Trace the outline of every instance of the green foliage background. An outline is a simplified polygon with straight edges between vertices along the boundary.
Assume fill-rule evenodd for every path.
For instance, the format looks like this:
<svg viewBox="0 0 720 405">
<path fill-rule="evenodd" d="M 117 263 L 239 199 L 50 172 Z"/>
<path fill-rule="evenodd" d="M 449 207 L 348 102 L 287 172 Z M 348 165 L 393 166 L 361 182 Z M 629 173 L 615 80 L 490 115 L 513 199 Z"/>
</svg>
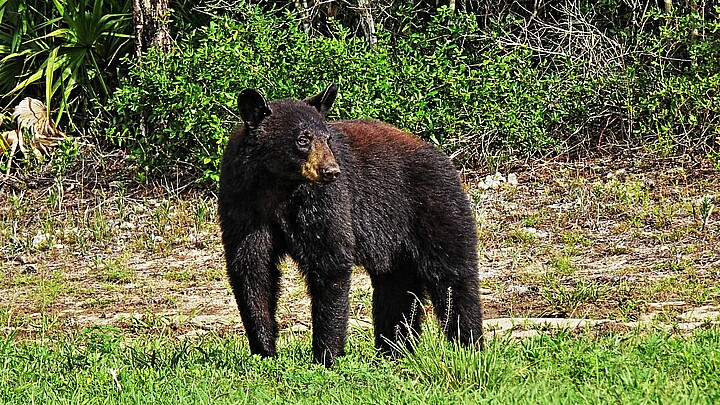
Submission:
<svg viewBox="0 0 720 405">
<path fill-rule="evenodd" d="M 531 156 L 639 151 L 670 155 L 686 151 L 705 153 L 720 166 L 720 30 L 719 9 L 678 7 L 671 13 L 648 8 L 638 29 L 628 8 L 617 2 L 579 3 L 576 13 L 589 25 L 579 26 L 603 46 L 585 51 L 582 44 L 567 42 L 568 52 L 558 50 L 569 38 L 542 25 L 547 20 L 562 28 L 562 7 L 572 3 L 557 1 L 543 6 L 536 17 L 526 16 L 516 1 L 506 8 L 487 7 L 485 14 L 416 7 L 412 2 L 394 2 L 374 47 L 345 21 L 326 18 L 312 36 L 304 32 L 297 10 L 264 8 L 243 2 L 197 12 L 203 1 L 170 1 L 174 44 L 169 53 L 149 52 L 140 60 L 133 54 L 130 1 L 72 0 L 34 1 L 0 0 L 0 98 L 9 110 L 19 97 L 32 96 L 46 100 L 62 127 L 84 133 L 87 128 L 100 145 L 125 148 L 143 175 L 165 173 L 172 165 L 205 180 L 216 180 L 220 156 L 232 127 L 237 124 L 235 97 L 245 87 L 259 88 L 268 98 L 305 97 L 336 81 L 341 92 L 331 118 L 376 118 L 396 125 L 438 145 L 452 156 L 458 167 L 495 170 L 501 165 Z"/>
<path fill-rule="evenodd" d="M 546 110 L 548 103 L 564 104 L 561 94 L 575 90 L 562 85 L 556 77 L 542 78 L 525 54 L 493 49 L 478 40 L 485 49 L 482 60 L 466 52 L 454 42 L 462 36 L 474 37 L 478 28 L 470 16 L 453 17 L 448 13 L 439 14 L 427 32 L 398 39 L 385 34 L 375 48 L 339 29 L 336 38 L 309 38 L 291 18 L 277 18 L 248 7 L 242 21 L 227 17 L 214 19 L 208 27 L 178 41 L 170 53 L 152 53 L 141 63 L 132 66 L 127 82 L 116 93 L 110 109 L 118 113 L 109 133 L 120 144 L 132 148 L 134 154 L 147 168 L 160 167 L 182 156 L 201 166 L 208 177 L 214 177 L 220 155 L 230 130 L 237 121 L 234 111 L 236 94 L 245 87 L 260 88 L 268 98 L 304 97 L 318 91 L 331 82 L 340 83 L 341 95 L 333 111 L 336 118 L 372 117 L 394 123 L 470 160 L 484 140 L 490 148 L 513 150 L 538 150 L 558 143 L 545 135 L 566 115 L 567 108 Z M 151 128 L 149 136 L 138 138 L 134 129 L 144 115 Z"/>
<path fill-rule="evenodd" d="M 134 51 L 131 27 L 130 0 L 46 0 L 40 1 L 0 0 L 0 106 L 10 109 L 21 99 L 28 96 L 40 99 L 56 113 L 53 118 L 64 121 L 65 126 L 73 121 L 80 125 L 96 112 L 118 84 L 121 57 Z"/>
<path fill-rule="evenodd" d="M 680 149 L 709 148 L 718 134 L 720 65 L 718 61 L 719 23 L 709 26 L 709 41 L 684 43 L 695 64 L 678 68 L 655 61 L 639 60 L 620 68 L 608 68 L 590 75 L 584 63 L 560 57 L 539 61 L 535 52 L 527 47 L 506 47 L 499 45 L 493 33 L 513 28 L 513 22 L 497 22 L 493 27 L 480 27 L 474 16 L 441 9 L 424 29 L 397 36 L 382 31 L 374 48 L 337 25 L 333 36 L 308 37 L 293 16 L 272 14 L 247 5 L 232 16 L 214 17 L 207 26 L 179 38 L 170 53 L 149 53 L 142 62 L 134 61 L 125 79 L 111 101 L 109 110 L 115 112 L 107 133 L 117 144 L 128 148 L 139 164 L 151 173 L 181 161 L 202 171 L 206 179 L 216 179 L 219 159 L 231 128 L 239 121 L 235 113 L 235 95 L 246 86 L 260 89 L 269 99 L 289 97 L 302 98 L 321 90 L 328 82 L 340 83 L 340 96 L 333 113 L 333 118 L 375 118 L 389 122 L 439 145 L 464 167 L 496 166 L 509 159 L 533 155 L 594 150 L 601 148 L 643 146 L 668 155 Z M 682 29 L 665 30 L 645 39 L 646 55 L 671 40 L 681 41 L 677 34 L 705 22 L 688 17 L 678 23 Z M 149 132 L 139 137 L 137 127 L 143 116 L 148 125 Z"/>
</svg>

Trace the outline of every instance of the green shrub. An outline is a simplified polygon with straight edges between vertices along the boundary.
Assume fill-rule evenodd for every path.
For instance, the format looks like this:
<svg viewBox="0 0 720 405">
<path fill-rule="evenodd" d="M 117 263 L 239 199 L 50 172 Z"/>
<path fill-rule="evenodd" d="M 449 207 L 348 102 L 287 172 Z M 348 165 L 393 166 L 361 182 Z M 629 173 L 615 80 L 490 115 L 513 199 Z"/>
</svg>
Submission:
<svg viewBox="0 0 720 405">
<path fill-rule="evenodd" d="M 668 21 L 658 37 L 654 38 L 658 62 L 646 68 L 644 73 L 646 78 L 644 91 L 639 91 L 634 119 L 640 124 L 638 128 L 639 136 L 646 144 L 655 144 L 671 153 L 676 151 L 697 150 L 705 152 L 720 145 L 720 61 L 720 20 L 700 18 L 696 13 L 683 16 L 665 16 Z M 681 54 L 681 63 L 664 61 L 664 56 L 668 54 L 672 57 L 676 53 Z"/>
<path fill-rule="evenodd" d="M 169 164 L 182 160 L 202 170 L 207 179 L 216 179 L 220 156 L 231 128 L 238 120 L 235 114 L 235 96 L 244 87 L 260 88 L 268 98 L 303 97 L 319 90 L 329 82 L 339 82 L 342 92 L 333 115 L 340 118 L 376 117 L 413 132 L 458 156 L 458 164 L 477 163 L 487 152 L 532 153 L 558 144 L 557 140 L 549 136 L 577 104 L 567 95 L 572 92 L 559 77 L 544 78 L 531 62 L 527 51 L 509 52 L 499 48 L 481 33 L 472 17 L 445 12 L 436 16 L 426 32 L 398 38 L 382 32 L 377 46 L 372 48 L 339 28 L 334 38 L 308 38 L 294 20 L 265 14 L 250 6 L 243 11 L 244 19 L 216 18 L 203 30 L 178 40 L 174 49 L 167 53 L 152 52 L 131 67 L 129 76 L 115 94 L 109 110 L 116 113 L 108 134 L 117 144 L 127 147 L 140 166 L 150 171 L 161 170 Z M 459 41 L 476 41 L 471 48 L 459 46 Z M 139 128 L 142 121 L 147 122 L 147 133 L 141 135 Z"/>
<path fill-rule="evenodd" d="M 453 157 L 457 165 L 475 168 L 498 165 L 513 158 L 626 145 L 650 144 L 651 149 L 672 151 L 711 144 L 717 133 L 720 112 L 718 47 L 718 25 L 695 19 L 678 20 L 685 31 L 693 24 L 703 23 L 703 40 L 674 38 L 678 30 L 667 30 L 642 38 L 643 56 L 594 71 L 586 62 L 570 56 L 539 57 L 538 50 L 525 46 L 504 46 L 498 38 L 509 23 L 500 21 L 481 27 L 473 16 L 441 9 L 425 27 L 396 34 L 379 31 L 377 46 L 371 47 L 339 26 L 331 37 L 308 37 L 291 14 L 275 15 L 245 4 L 232 17 L 217 16 L 205 27 L 179 37 L 170 53 L 149 52 L 142 61 L 134 61 L 107 108 L 113 114 L 106 132 L 110 140 L 127 149 L 143 172 L 160 172 L 180 163 L 210 180 L 216 180 L 220 157 L 231 128 L 239 122 L 235 110 L 236 95 L 245 87 L 259 88 L 269 99 L 288 97 L 302 98 L 318 91 L 332 81 L 340 84 L 340 96 L 332 113 L 334 118 L 374 118 L 390 122 L 438 145 Z M 669 41 L 683 44 L 694 62 L 691 67 L 674 67 L 659 55 Z"/>
</svg>

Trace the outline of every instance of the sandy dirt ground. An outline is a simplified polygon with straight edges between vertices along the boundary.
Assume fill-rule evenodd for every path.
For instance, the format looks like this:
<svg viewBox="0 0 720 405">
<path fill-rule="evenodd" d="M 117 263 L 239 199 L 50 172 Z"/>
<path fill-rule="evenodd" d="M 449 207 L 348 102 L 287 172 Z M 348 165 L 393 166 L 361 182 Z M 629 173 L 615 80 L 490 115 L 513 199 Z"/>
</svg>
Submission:
<svg viewBox="0 0 720 405">
<path fill-rule="evenodd" d="M 646 321 L 678 329 L 689 329 L 717 321 L 720 311 L 720 172 L 708 160 L 674 158 L 637 160 L 593 159 L 571 162 L 536 162 L 497 174 L 464 174 L 464 181 L 477 216 L 482 303 L 489 330 L 510 330 L 517 336 L 528 334 L 528 322 L 542 325 L 628 327 Z M 163 185 L 130 188 L 120 181 L 88 184 L 70 177 L 34 180 L 14 177 L 2 179 L 0 191 L 0 327 L 29 331 L 43 327 L 73 328 L 103 325 L 131 330 L 153 328 L 189 335 L 208 332 L 241 333 L 242 325 L 225 274 L 214 195 L 207 191 Z M 291 261 L 283 263 L 283 287 L 277 316 L 282 330 L 306 331 L 310 326 L 309 302 L 303 281 Z M 371 288 L 363 269 L 355 269 L 351 301 L 352 327 L 370 328 Z"/>
</svg>

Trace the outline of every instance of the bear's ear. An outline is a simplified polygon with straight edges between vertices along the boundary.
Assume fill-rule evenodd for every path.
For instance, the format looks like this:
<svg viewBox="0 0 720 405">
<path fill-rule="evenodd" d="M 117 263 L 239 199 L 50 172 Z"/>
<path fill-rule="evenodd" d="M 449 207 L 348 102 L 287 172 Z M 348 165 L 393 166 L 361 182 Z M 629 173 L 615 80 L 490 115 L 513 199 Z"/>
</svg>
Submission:
<svg viewBox="0 0 720 405">
<path fill-rule="evenodd" d="M 253 89 L 244 89 L 238 96 L 238 108 L 242 118 L 245 123 L 250 129 L 254 129 L 258 127 L 262 121 L 272 113 L 265 98 L 260 93 Z"/>
<path fill-rule="evenodd" d="M 304 100 L 307 104 L 315 108 L 323 118 L 326 116 L 335 100 L 337 96 L 338 86 L 333 83 L 328 86 L 325 90 L 315 96 L 309 97 Z"/>
</svg>

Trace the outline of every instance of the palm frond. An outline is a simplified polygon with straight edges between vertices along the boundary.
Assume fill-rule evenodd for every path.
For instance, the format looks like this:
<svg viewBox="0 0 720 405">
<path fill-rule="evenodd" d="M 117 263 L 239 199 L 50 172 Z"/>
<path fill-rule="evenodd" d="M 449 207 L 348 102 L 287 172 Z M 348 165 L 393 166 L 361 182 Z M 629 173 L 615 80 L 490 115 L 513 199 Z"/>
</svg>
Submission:
<svg viewBox="0 0 720 405">
<path fill-rule="evenodd" d="M 34 139 L 39 142 L 43 138 L 48 139 L 57 138 L 61 139 L 65 135 L 56 128 L 54 123 L 48 114 L 47 107 L 40 101 L 34 98 L 26 97 L 14 108 L 13 117 L 17 122 L 19 129 L 23 130 L 30 129 Z"/>
</svg>

